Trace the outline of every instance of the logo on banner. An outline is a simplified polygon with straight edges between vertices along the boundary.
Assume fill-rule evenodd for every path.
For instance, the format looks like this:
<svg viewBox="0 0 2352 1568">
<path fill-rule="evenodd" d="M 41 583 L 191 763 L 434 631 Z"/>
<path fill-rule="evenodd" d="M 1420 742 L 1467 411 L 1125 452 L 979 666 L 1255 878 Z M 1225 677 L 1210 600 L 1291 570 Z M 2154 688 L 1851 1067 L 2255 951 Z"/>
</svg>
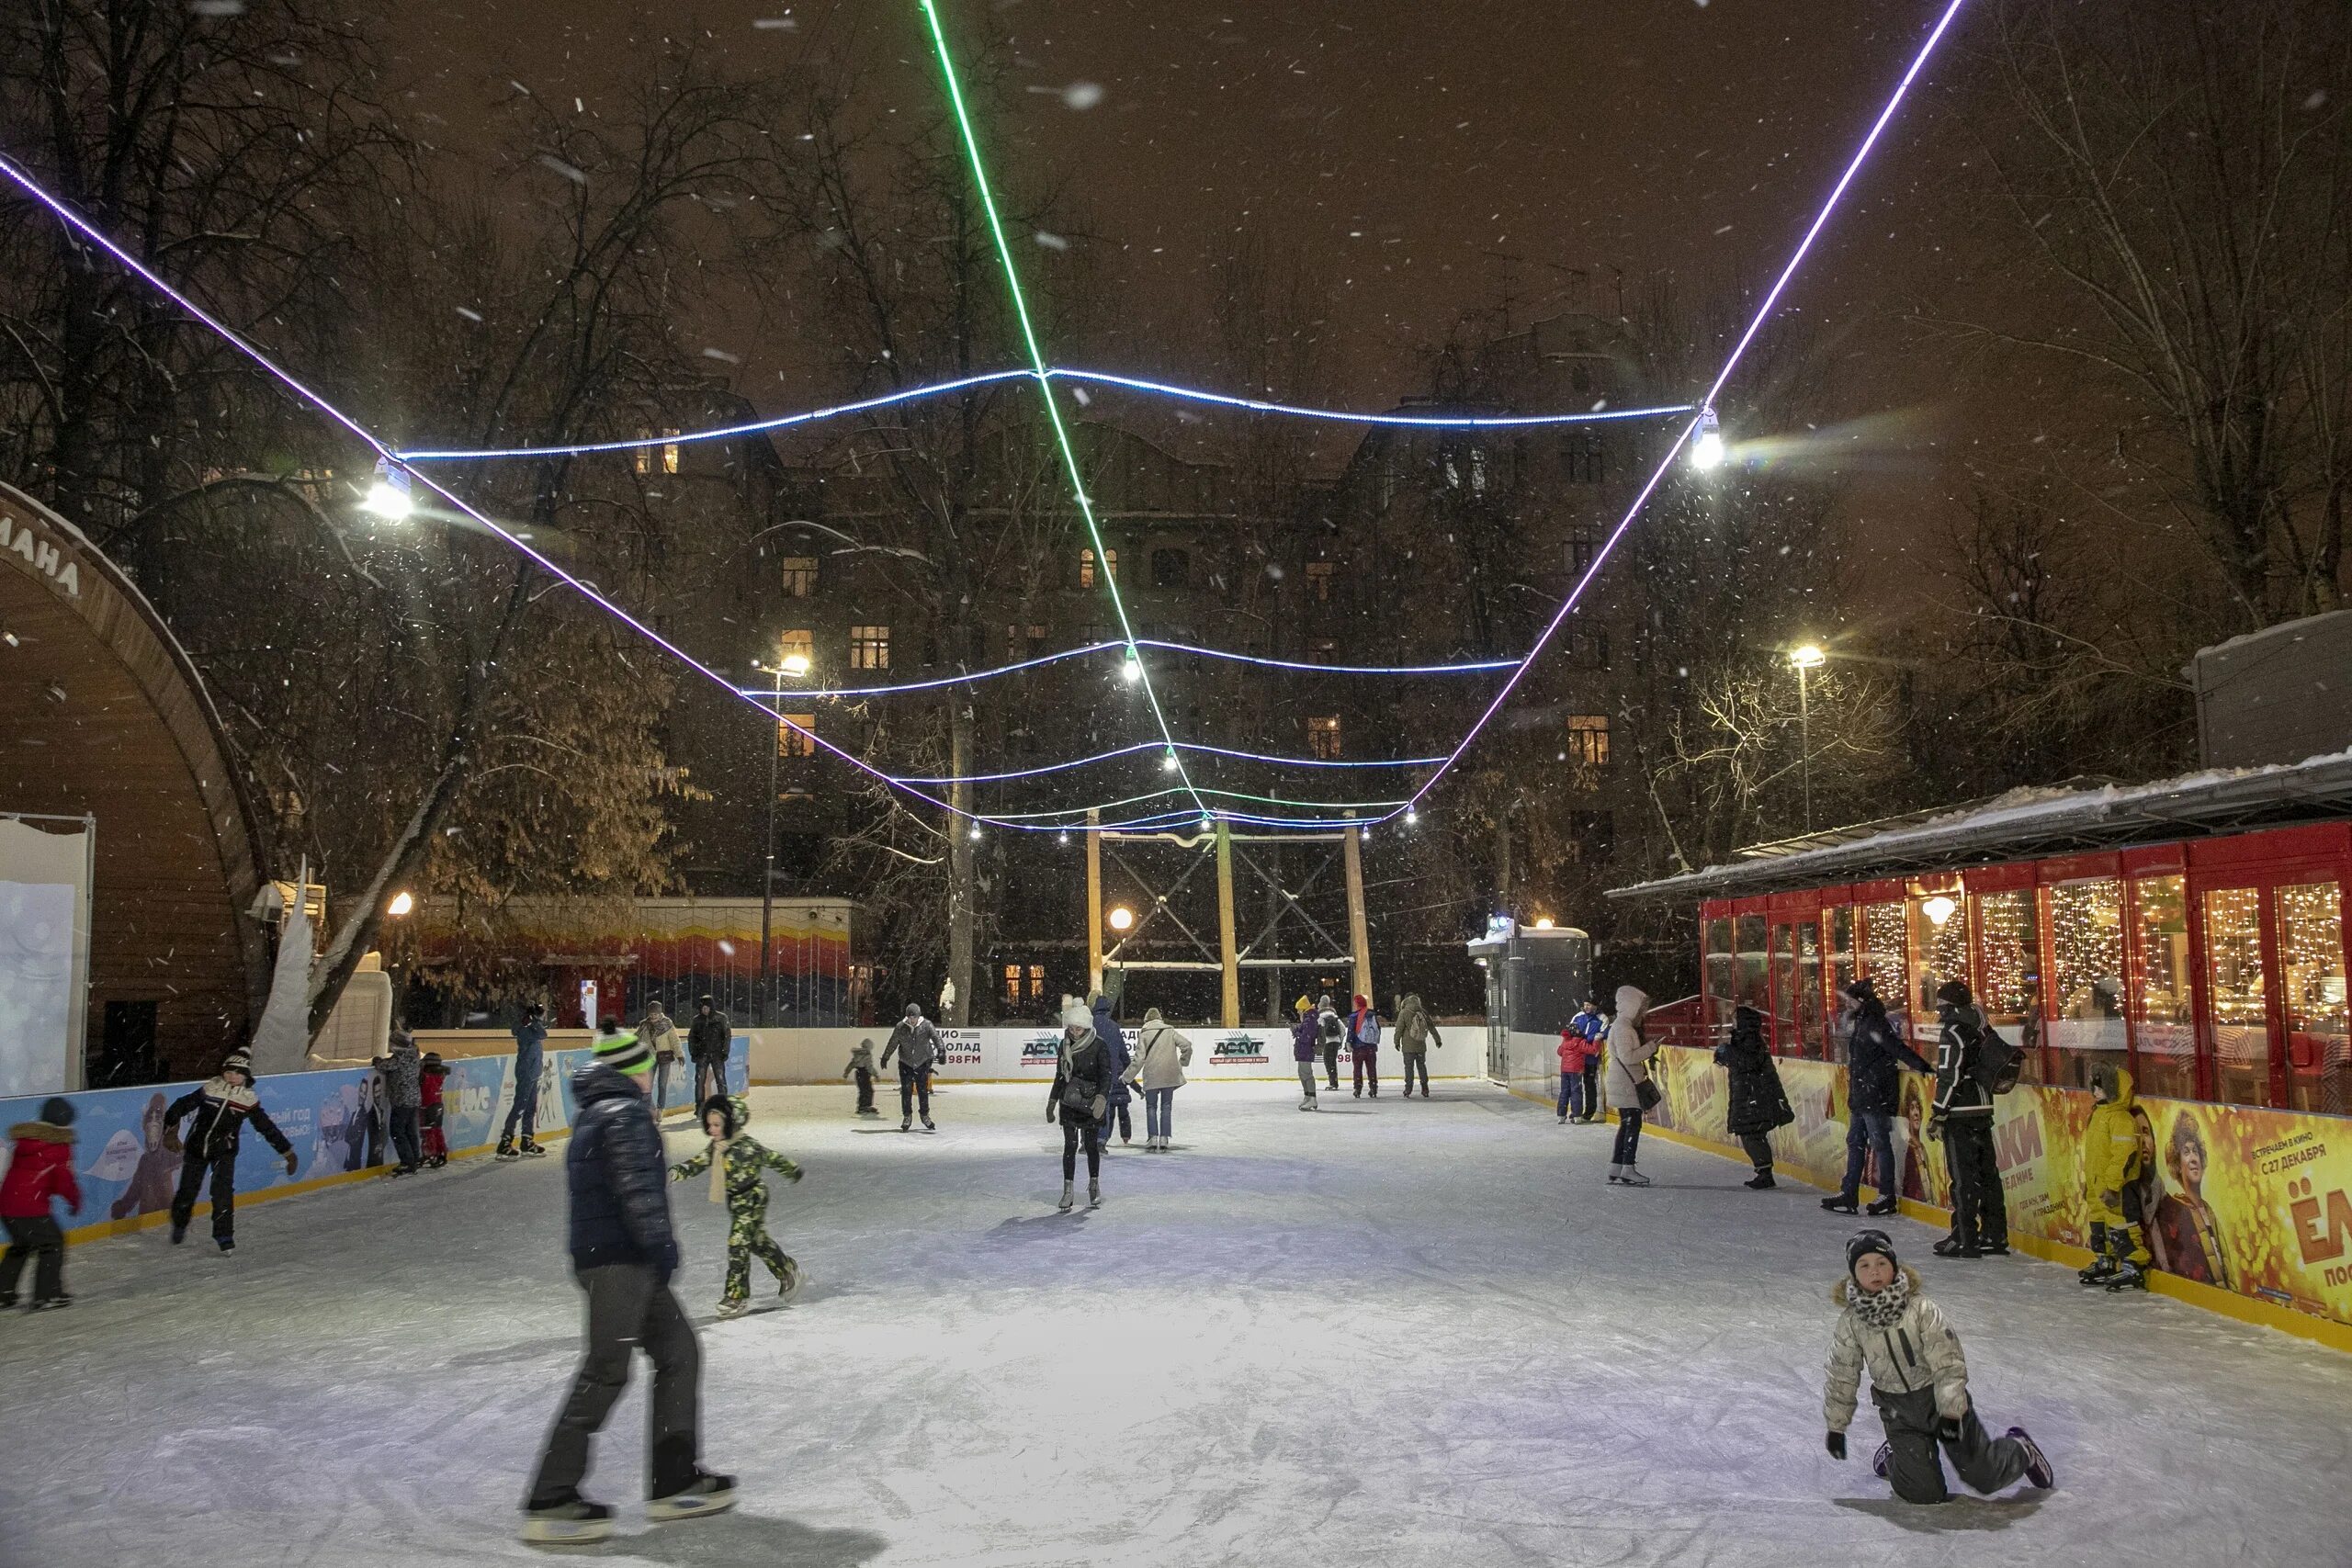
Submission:
<svg viewBox="0 0 2352 1568">
<path fill-rule="evenodd" d="M 942 1043 L 941 1063 L 948 1066 L 979 1066 L 982 1061 L 980 1036 L 977 1031 L 969 1030 L 942 1029 L 940 1032 Z"/>
<path fill-rule="evenodd" d="M 1061 1039 L 1057 1033 L 1035 1036 L 1023 1043 L 1021 1053 L 1021 1066 L 1057 1066 Z"/>
<path fill-rule="evenodd" d="M 1231 1035 L 1214 1042 L 1211 1053 L 1212 1060 L 1218 1063 L 1263 1064 L 1269 1060 L 1263 1043 L 1249 1035 Z"/>
</svg>

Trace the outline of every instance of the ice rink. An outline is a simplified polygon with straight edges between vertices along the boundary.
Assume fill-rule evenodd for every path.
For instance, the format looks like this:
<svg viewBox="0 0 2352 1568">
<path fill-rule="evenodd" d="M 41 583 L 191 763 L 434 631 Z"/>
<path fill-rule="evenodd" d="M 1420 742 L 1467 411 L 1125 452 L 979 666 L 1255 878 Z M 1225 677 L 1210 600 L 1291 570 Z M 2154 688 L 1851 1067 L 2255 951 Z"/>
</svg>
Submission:
<svg viewBox="0 0 2352 1568">
<path fill-rule="evenodd" d="M 689 1254 L 679 1286 L 704 1327 L 706 1463 L 740 1475 L 743 1506 L 730 1517 L 657 1529 L 641 1513 L 642 1376 L 600 1446 L 589 1494 L 622 1506 L 619 1536 L 583 1555 L 667 1564 L 1515 1564 L 2341 1563 L 2352 1551 L 2352 1358 L 2161 1299 L 2086 1294 L 2067 1269 L 2023 1258 L 1939 1264 L 1920 1225 L 1888 1223 L 1962 1330 L 1987 1424 L 2029 1426 L 2059 1469 L 2056 1491 L 1928 1508 L 1894 1504 L 1866 1465 L 1879 1434 L 1866 1400 L 1850 1463 L 1821 1451 L 1820 1377 L 1847 1220 L 1821 1213 L 1813 1188 L 1746 1192 L 1744 1166 L 1657 1141 L 1645 1151 L 1650 1190 L 1604 1188 L 1611 1129 L 1557 1126 L 1546 1109 L 1460 1082 L 1430 1102 L 1329 1097 L 1309 1116 L 1277 1085 L 1193 1085 L 1178 1094 L 1178 1152 L 1107 1158 L 1102 1211 L 1057 1216 L 1059 1133 L 1043 1122 L 1044 1088 L 952 1088 L 933 1137 L 851 1117 L 848 1089 L 759 1089 L 754 1132 L 806 1165 L 804 1183 L 777 1190 L 771 1224 L 814 1280 L 797 1301 L 713 1325 L 725 1222 L 698 1182 L 671 1189 Z M 576 1354 L 580 1301 L 565 1272 L 561 1144 L 549 1160 L 502 1167 L 484 1159 L 249 1209 L 233 1258 L 152 1232 L 72 1249 L 73 1310 L 0 1322 L 0 1563 L 433 1565 L 539 1559 L 514 1540 L 519 1494 Z"/>
</svg>

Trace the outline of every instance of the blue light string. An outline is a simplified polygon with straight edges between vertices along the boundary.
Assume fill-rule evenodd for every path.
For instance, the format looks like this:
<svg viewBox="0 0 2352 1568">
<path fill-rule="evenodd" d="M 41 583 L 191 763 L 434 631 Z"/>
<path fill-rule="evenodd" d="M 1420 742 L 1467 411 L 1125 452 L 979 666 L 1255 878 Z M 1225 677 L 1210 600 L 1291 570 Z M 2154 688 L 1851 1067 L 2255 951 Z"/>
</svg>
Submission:
<svg viewBox="0 0 2352 1568">
<path fill-rule="evenodd" d="M 1340 675 L 1418 676 L 1463 674 L 1517 668 L 1519 660 L 1476 660 L 1447 664 L 1392 666 L 1339 665 L 1309 660 L 1283 660 L 1153 638 L 1136 638 L 1134 645 L 1204 658 L 1305 672 Z M 901 694 L 979 682 L 1105 651 L 1125 651 L 1126 643 L 1110 639 L 991 668 L 896 684 L 853 688 L 793 688 L 782 695 L 809 699 L 840 700 Z M 738 695 L 775 697 L 774 685 L 737 687 Z"/>
</svg>

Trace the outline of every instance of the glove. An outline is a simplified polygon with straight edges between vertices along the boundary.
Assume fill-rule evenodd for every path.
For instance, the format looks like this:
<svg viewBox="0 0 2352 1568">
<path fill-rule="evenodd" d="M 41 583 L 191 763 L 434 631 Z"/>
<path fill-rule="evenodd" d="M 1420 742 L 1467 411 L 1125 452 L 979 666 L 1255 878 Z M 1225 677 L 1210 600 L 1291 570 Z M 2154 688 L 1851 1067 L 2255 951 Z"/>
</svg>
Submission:
<svg viewBox="0 0 2352 1568">
<path fill-rule="evenodd" d="M 1105 1096 L 1098 1095 L 1093 1100 L 1091 1108 L 1093 1118 L 1099 1122 L 1104 1119 L 1107 1104 Z"/>
<path fill-rule="evenodd" d="M 290 1178 L 296 1174 L 298 1168 L 298 1157 L 294 1153 L 288 1152 L 284 1156 L 284 1163 L 287 1174 Z"/>
<path fill-rule="evenodd" d="M 1826 1433 L 1825 1445 L 1827 1452 L 1835 1460 L 1842 1461 L 1848 1458 L 1846 1434 L 1840 1431 L 1831 1430 Z"/>
<path fill-rule="evenodd" d="M 1962 1433 L 1962 1419 L 1954 1417 L 1939 1417 L 1937 1427 L 1939 1438 L 1947 1443 L 1957 1443 Z"/>
<path fill-rule="evenodd" d="M 1050 1125 L 1057 1121 L 1057 1108 L 1056 1103 L 1049 1102 L 1046 1111 L 1046 1119 Z"/>
<path fill-rule="evenodd" d="M 183 1145 L 176 1126 L 167 1124 L 164 1130 L 162 1137 L 163 1147 L 168 1153 L 178 1154 L 183 1152 Z"/>
<path fill-rule="evenodd" d="M 1946 1117 L 1939 1112 L 1931 1116 L 1926 1124 L 1926 1134 L 1932 1139 L 1940 1139 L 1945 1136 L 1947 1126 Z"/>
<path fill-rule="evenodd" d="M 679 1263 L 679 1249 L 673 1238 L 666 1246 L 661 1256 L 654 1260 L 654 1271 L 657 1287 L 666 1287 L 674 1274 Z"/>
</svg>

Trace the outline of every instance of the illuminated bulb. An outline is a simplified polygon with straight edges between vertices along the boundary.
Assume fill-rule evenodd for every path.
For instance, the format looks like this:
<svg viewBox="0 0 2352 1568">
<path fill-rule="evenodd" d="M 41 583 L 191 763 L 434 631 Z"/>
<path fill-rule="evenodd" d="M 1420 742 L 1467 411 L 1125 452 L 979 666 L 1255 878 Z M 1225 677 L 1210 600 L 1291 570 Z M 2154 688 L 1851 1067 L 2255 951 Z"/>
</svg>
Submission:
<svg viewBox="0 0 2352 1568">
<path fill-rule="evenodd" d="M 1069 844 L 1070 840 L 1069 833 L 1066 829 L 1057 835 L 1057 842 L 1063 845 Z"/>
<path fill-rule="evenodd" d="M 387 907 L 387 914 L 394 919 L 408 916 L 413 909 L 414 900 L 411 892 L 404 890 L 395 894 Z"/>
<path fill-rule="evenodd" d="M 970 829 L 969 833 L 970 840 L 978 841 L 982 836 L 982 830 L 978 823 L 974 823 Z"/>
<path fill-rule="evenodd" d="M 1534 924 L 1537 931 L 1548 931 L 1554 929 L 1555 923 L 1551 917 L 1546 916 L 1538 918 Z"/>
<path fill-rule="evenodd" d="M 1799 647 L 1791 652 L 1790 659 L 1792 665 L 1800 670 L 1811 670 L 1822 667 L 1827 659 L 1826 653 L 1818 645 L 1808 643 Z"/>
<path fill-rule="evenodd" d="M 796 652 L 785 656 L 781 663 L 782 672 L 786 675 L 797 678 L 808 674 L 811 667 L 810 660 L 807 655 Z"/>
<path fill-rule="evenodd" d="M 1949 897 L 1938 896 L 1925 900 L 1921 906 L 1921 910 L 1934 926 L 1940 929 L 1948 922 L 1958 908 L 1956 902 Z"/>
<path fill-rule="evenodd" d="M 1417 809 L 1408 807 L 1404 814 L 1404 821 L 1408 826 L 1417 824 L 1419 819 Z"/>
<path fill-rule="evenodd" d="M 1143 671 L 1138 654 L 1131 646 L 1126 652 L 1122 670 L 1122 678 L 1130 684 L 1137 682 L 1142 679 Z"/>
<path fill-rule="evenodd" d="M 1163 771 L 1172 772 L 1177 770 L 1179 764 L 1177 755 L 1171 748 L 1163 752 L 1162 765 Z"/>
<path fill-rule="evenodd" d="M 1720 467 L 1725 459 L 1726 449 L 1715 413 L 1710 409 L 1702 412 L 1697 434 L 1691 445 L 1690 461 L 1693 468 L 1702 472 L 1709 472 Z"/>
<path fill-rule="evenodd" d="M 1213 818 L 1205 815 L 1200 818 L 1199 827 L 1202 831 L 1212 831 L 1215 826 Z"/>
<path fill-rule="evenodd" d="M 371 484 L 361 504 L 362 509 L 372 514 L 389 521 L 403 521 L 411 515 L 413 509 L 411 497 L 405 486 L 397 484 L 387 479 L 379 479 Z"/>
<path fill-rule="evenodd" d="M 1132 910 L 1123 906 L 1115 908 L 1110 911 L 1107 918 L 1108 923 L 1114 931 L 1124 932 L 1129 930 L 1134 924 L 1135 917 Z"/>
</svg>

